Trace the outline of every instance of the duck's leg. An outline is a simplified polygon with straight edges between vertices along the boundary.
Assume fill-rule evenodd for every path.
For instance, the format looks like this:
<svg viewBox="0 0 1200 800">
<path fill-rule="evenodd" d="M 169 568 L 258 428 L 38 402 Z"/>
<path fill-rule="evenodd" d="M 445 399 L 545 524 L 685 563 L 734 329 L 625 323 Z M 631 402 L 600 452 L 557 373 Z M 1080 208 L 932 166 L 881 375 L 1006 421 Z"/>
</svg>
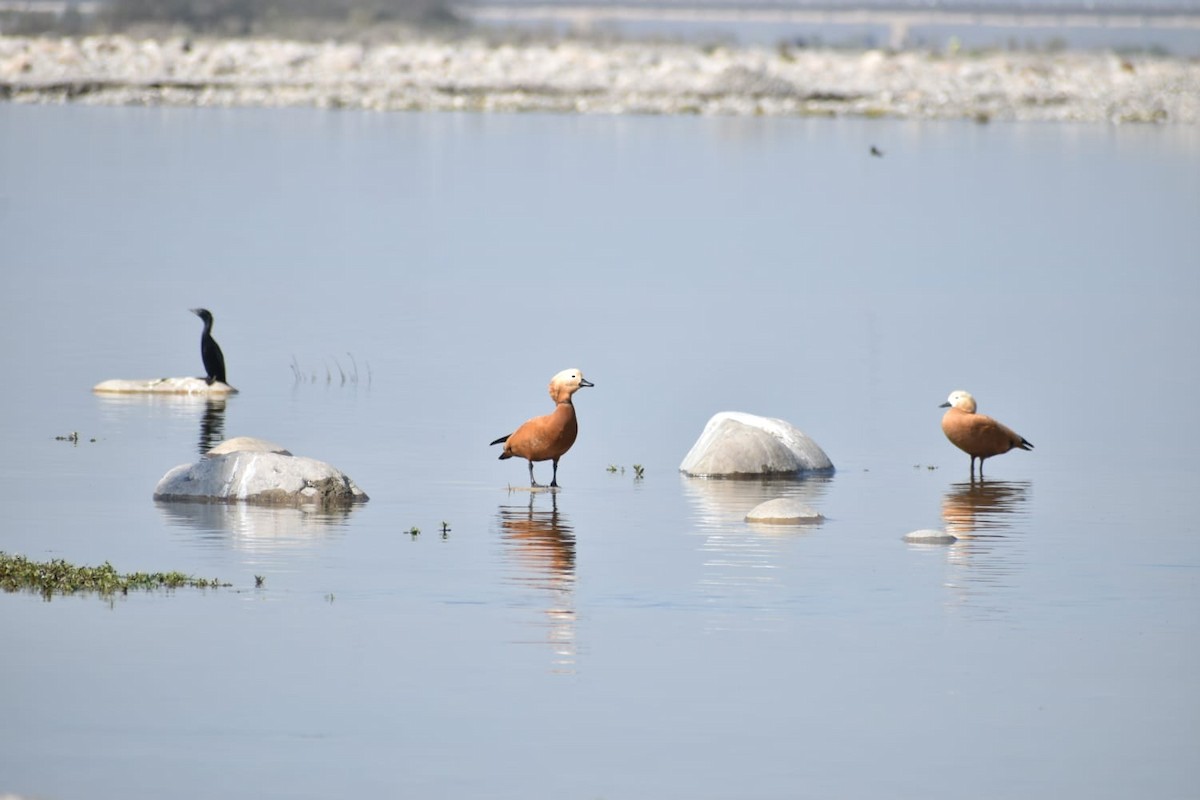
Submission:
<svg viewBox="0 0 1200 800">
<path fill-rule="evenodd" d="M 552 464 L 553 462 L 553 469 L 552 480 L 550 486 L 556 488 L 558 488 L 556 477 L 557 471 L 558 459 L 554 458 Z"/>
<path fill-rule="evenodd" d="M 529 471 L 531 486 L 535 488 L 539 486 L 534 477 L 533 461 L 532 463 L 531 459 L 528 463 Z"/>
</svg>

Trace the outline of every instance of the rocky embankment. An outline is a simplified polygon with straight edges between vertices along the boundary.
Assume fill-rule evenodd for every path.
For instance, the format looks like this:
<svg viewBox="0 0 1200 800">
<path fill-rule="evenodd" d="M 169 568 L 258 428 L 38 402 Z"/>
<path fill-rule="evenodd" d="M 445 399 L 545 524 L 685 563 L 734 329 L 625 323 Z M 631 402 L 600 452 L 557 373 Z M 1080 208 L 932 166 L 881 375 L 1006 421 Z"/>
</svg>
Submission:
<svg viewBox="0 0 1200 800">
<path fill-rule="evenodd" d="M 561 42 L 502 46 L 479 40 L 402 42 L 374 45 L 263 40 L 142 40 L 115 35 L 68 39 L 0 37 L 0 98 L 12 102 L 75 102 L 115 105 L 235 106 L 297 106 L 391 110 L 537 111 L 603 113 L 763 115 L 831 115 L 939 119 L 1189 123 L 1200 122 L 1200 62 L 1160 57 L 1130 57 L 1096 53 L 945 55 L 931 53 L 688 46 L 683 44 Z"/>
</svg>

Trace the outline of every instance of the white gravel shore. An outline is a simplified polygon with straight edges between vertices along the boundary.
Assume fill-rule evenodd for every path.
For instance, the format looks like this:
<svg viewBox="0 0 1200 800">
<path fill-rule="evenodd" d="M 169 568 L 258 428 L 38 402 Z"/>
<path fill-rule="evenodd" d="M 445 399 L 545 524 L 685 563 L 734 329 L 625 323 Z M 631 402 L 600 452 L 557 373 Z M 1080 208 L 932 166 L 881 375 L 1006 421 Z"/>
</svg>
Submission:
<svg viewBox="0 0 1200 800">
<path fill-rule="evenodd" d="M 114 105 L 231 106 L 297 106 L 400 110 L 544 111 L 616 114 L 835 115 L 935 119 L 1196 123 L 1200 120 L 1200 62 L 1173 58 L 1092 53 L 945 55 L 913 51 L 901 52 L 693 46 L 685 44 L 563 42 L 498 46 L 476 38 L 456 41 L 419 40 L 375 45 L 268 40 L 142 39 L 113 35 L 70 39 L 0 37 L 0 100 L 15 102 L 74 102 Z"/>
</svg>

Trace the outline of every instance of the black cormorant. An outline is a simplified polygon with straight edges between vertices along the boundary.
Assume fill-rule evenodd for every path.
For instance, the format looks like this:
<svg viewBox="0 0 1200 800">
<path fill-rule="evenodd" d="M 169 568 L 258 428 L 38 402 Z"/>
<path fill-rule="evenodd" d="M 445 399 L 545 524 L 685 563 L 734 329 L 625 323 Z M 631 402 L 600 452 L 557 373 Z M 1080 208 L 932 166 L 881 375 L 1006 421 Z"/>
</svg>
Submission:
<svg viewBox="0 0 1200 800">
<path fill-rule="evenodd" d="M 206 383 L 210 385 L 217 381 L 227 384 L 224 358 L 221 349 L 211 334 L 213 323 L 213 315 L 205 308 L 189 309 L 204 321 L 204 328 L 201 339 L 201 353 L 206 375 Z"/>
</svg>

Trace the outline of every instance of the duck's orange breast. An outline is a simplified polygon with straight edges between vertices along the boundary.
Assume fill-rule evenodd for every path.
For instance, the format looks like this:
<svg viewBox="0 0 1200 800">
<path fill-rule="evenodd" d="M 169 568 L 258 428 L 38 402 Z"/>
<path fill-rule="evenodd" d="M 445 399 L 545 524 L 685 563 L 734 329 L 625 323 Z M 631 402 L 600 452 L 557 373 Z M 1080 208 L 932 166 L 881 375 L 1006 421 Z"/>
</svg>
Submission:
<svg viewBox="0 0 1200 800">
<path fill-rule="evenodd" d="M 533 461 L 553 460 L 559 458 L 569 450 L 577 437 L 578 427 L 574 406 L 571 402 L 559 403 L 551 414 L 531 419 L 521 425 L 508 439 L 505 444 L 505 453 Z"/>
</svg>

